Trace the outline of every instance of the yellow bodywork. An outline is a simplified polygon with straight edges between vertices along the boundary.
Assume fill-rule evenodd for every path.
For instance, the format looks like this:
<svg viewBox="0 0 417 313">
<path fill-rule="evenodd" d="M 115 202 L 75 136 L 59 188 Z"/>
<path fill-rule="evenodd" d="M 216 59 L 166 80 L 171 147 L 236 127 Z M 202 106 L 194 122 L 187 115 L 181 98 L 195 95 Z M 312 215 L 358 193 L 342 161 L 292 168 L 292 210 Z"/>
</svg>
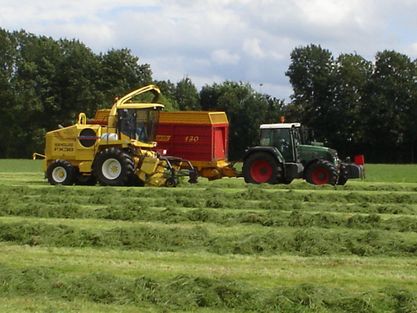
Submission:
<svg viewBox="0 0 417 313">
<path fill-rule="evenodd" d="M 49 166 L 58 160 L 64 160 L 70 163 L 79 175 L 87 177 L 93 175 L 93 165 L 97 155 L 106 148 L 113 147 L 129 152 L 129 156 L 134 163 L 134 174 L 146 185 L 153 185 L 160 186 L 165 184 L 167 179 L 165 161 L 159 159 L 157 153 L 151 150 L 157 144 L 154 142 L 142 142 L 138 140 L 130 138 L 117 130 L 117 115 L 118 109 L 162 109 L 164 105 L 152 102 L 135 102 L 134 99 L 137 95 L 147 92 L 151 92 L 155 95 L 159 95 L 160 91 L 155 85 L 151 85 L 138 89 L 117 100 L 111 109 L 102 110 L 98 110 L 94 119 L 88 120 L 84 113 L 80 113 L 78 119 L 77 123 L 71 126 L 54 130 L 47 133 L 46 138 L 44 168 L 46 173 Z"/>
<path fill-rule="evenodd" d="M 218 112 L 196 111 L 179 111 L 175 112 L 164 112 L 160 115 L 159 122 L 162 124 L 175 122 L 177 124 L 188 124 L 197 125 L 199 124 L 204 125 L 229 124 L 226 113 L 224 112 Z"/>
</svg>

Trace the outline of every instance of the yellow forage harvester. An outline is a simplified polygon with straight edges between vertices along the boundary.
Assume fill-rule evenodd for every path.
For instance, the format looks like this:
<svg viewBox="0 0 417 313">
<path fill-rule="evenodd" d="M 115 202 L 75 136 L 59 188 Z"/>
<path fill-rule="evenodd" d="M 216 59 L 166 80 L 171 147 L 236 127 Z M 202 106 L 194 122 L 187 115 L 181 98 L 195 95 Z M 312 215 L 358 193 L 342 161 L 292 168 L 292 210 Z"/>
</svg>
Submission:
<svg viewBox="0 0 417 313">
<path fill-rule="evenodd" d="M 160 91 L 156 86 L 150 85 L 133 91 L 116 101 L 111 109 L 98 110 L 93 119 L 88 119 L 84 113 L 80 113 L 76 124 L 68 127 L 64 127 L 46 133 L 46 140 L 44 166 L 45 174 L 49 183 L 66 185 L 77 184 L 94 184 L 98 181 L 102 185 L 118 186 L 137 185 L 162 186 L 174 186 L 178 184 L 178 177 L 188 175 L 191 182 L 196 182 L 198 175 L 189 161 L 179 158 L 163 156 L 152 150 L 156 147 L 155 134 L 160 112 L 164 106 L 157 103 Z M 152 100 L 143 102 L 137 98 L 145 98 L 148 94 L 152 94 Z"/>
</svg>

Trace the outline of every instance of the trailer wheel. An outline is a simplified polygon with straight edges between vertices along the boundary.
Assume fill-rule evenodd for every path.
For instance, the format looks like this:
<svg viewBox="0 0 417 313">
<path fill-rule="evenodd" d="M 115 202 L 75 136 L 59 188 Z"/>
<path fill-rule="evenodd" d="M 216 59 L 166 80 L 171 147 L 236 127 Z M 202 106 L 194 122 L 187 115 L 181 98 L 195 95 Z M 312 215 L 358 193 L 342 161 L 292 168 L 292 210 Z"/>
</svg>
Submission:
<svg viewBox="0 0 417 313">
<path fill-rule="evenodd" d="M 316 185 L 322 185 L 326 184 L 335 185 L 337 181 L 338 177 L 336 169 L 334 165 L 330 162 L 326 160 L 319 160 L 309 166 L 306 171 L 305 178 L 309 183 Z"/>
<path fill-rule="evenodd" d="M 166 188 L 167 187 L 175 187 L 177 186 L 179 182 L 177 178 L 172 177 L 168 177 L 165 183 Z"/>
<path fill-rule="evenodd" d="M 134 174 L 134 163 L 130 156 L 120 149 L 115 147 L 111 147 L 100 151 L 95 160 L 93 166 L 93 172 L 97 179 L 101 185 L 118 186 L 123 186 L 127 184 L 131 179 Z"/>
<path fill-rule="evenodd" d="M 75 168 L 71 164 L 71 163 L 65 160 L 55 160 L 48 166 L 46 175 L 49 183 L 52 185 L 71 185 L 74 183 L 75 175 Z"/>
<path fill-rule="evenodd" d="M 282 168 L 274 158 L 270 154 L 263 152 L 258 152 L 249 156 L 245 161 L 243 165 L 243 173 L 245 182 L 258 184 L 263 183 L 267 183 L 274 184 L 278 183 L 281 179 L 282 173 Z"/>
</svg>

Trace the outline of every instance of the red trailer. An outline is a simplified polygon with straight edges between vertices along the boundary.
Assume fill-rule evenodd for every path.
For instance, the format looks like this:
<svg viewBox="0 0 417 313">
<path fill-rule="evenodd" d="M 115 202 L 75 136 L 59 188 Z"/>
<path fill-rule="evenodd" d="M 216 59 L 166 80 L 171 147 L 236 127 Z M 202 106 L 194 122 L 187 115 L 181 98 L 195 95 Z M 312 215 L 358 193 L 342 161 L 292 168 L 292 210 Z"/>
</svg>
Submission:
<svg viewBox="0 0 417 313">
<path fill-rule="evenodd" d="M 228 148 L 229 124 L 225 112 L 181 111 L 176 112 L 161 112 L 156 136 L 157 146 L 157 150 L 166 150 L 166 154 L 189 160 L 198 171 L 199 175 L 211 179 L 217 179 L 225 176 L 232 177 L 236 177 L 237 173 L 228 161 L 227 157 L 228 153 Z"/>
</svg>

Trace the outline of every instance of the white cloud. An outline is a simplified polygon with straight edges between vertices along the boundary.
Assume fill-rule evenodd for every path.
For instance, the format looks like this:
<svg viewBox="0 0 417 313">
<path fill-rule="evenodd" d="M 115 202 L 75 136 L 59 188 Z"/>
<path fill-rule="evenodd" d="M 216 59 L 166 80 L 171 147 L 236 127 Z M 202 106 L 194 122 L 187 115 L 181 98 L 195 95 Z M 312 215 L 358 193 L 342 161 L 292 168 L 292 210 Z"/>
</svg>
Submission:
<svg viewBox="0 0 417 313">
<path fill-rule="evenodd" d="M 173 81 L 189 76 L 198 85 L 229 79 L 248 82 L 257 87 L 262 82 L 264 91 L 269 90 L 277 97 L 288 98 L 291 89 L 285 74 L 288 67 L 290 54 L 295 47 L 315 43 L 331 50 L 334 54 L 355 52 L 371 60 L 377 52 L 387 48 L 417 56 L 417 46 L 413 32 L 417 25 L 414 14 L 417 10 L 417 1 L 413 0 L 265 0 L 252 1 L 248 0 L 196 0 L 192 1 L 180 0 L 165 1 L 161 0 L 71 0 L 46 0 L 42 1 L 20 0 L 0 0 L 0 26 L 9 30 L 23 29 L 29 32 L 50 36 L 57 39 L 62 37 L 79 39 L 96 52 L 104 52 L 112 48 L 130 48 L 144 62 L 150 63 L 156 79 L 169 79 Z"/>
<path fill-rule="evenodd" d="M 240 58 L 238 54 L 232 53 L 227 50 L 223 49 L 219 49 L 212 52 L 211 57 L 214 62 L 220 64 L 236 64 L 239 62 Z"/>
<path fill-rule="evenodd" d="M 253 57 L 256 58 L 261 58 L 265 57 L 265 54 L 262 49 L 260 45 L 259 39 L 255 38 L 249 38 L 245 40 L 243 44 L 243 51 L 247 53 L 248 55 Z"/>
</svg>

